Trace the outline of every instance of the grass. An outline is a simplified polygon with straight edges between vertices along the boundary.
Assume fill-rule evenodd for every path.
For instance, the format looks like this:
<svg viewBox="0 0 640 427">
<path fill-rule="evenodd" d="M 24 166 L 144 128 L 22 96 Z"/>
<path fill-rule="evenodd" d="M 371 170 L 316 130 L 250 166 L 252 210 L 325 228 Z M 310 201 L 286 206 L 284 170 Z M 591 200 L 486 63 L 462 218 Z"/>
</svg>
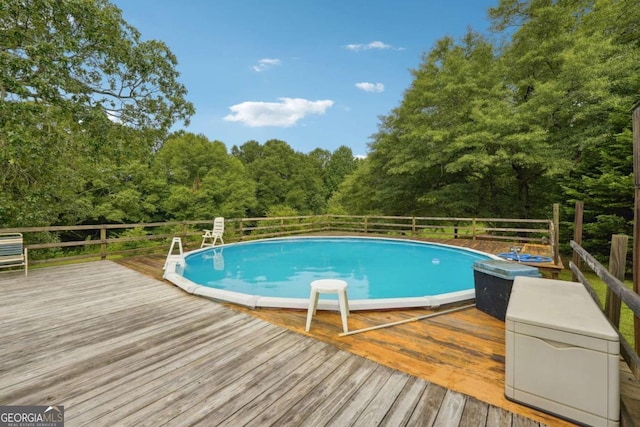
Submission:
<svg viewBox="0 0 640 427">
<path fill-rule="evenodd" d="M 621 334 L 634 349 L 634 317 L 633 312 L 626 304 L 622 303 L 620 317 L 620 325 L 619 330 Z M 583 272 L 583 273 L 597 294 L 601 304 L 602 309 L 606 300 L 607 285 L 594 273 L 590 271 Z M 572 273 L 570 269 L 565 269 L 560 274 L 560 280 L 572 281 Z M 633 289 L 633 284 L 630 280 L 626 280 L 624 283 L 629 289 Z"/>
</svg>

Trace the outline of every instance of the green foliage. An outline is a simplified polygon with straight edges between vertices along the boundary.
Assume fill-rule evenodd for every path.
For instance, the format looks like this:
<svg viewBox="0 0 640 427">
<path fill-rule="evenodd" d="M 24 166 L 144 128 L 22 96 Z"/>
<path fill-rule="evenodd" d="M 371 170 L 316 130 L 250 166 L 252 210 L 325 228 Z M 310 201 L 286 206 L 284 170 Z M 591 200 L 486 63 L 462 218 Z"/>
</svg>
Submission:
<svg viewBox="0 0 640 427">
<path fill-rule="evenodd" d="M 179 220 L 213 218 L 217 216 L 230 217 L 243 217 L 251 207 L 255 205 L 255 187 L 244 167 L 238 159 L 228 155 L 224 144 L 218 141 L 211 142 L 205 136 L 179 132 L 170 137 L 155 156 L 152 167 L 154 178 L 164 183 L 157 187 L 159 205 L 165 217 Z"/>
<path fill-rule="evenodd" d="M 270 207 L 265 217 L 289 217 L 298 216 L 299 214 L 295 209 L 289 206 L 285 205 L 275 205 Z"/>
<path fill-rule="evenodd" d="M 253 141 L 247 143 L 240 147 L 233 147 L 232 152 L 236 158 L 240 159 L 249 171 L 256 184 L 256 192 L 257 204 L 254 209 L 250 211 L 252 216 L 264 216 L 271 206 L 284 205 L 289 206 L 302 214 L 317 214 L 325 212 L 327 191 L 323 183 L 321 165 L 316 158 L 294 151 L 286 142 L 278 140 L 270 140 L 261 146 Z"/>
<path fill-rule="evenodd" d="M 120 10 L 105 0 L 80 1 L 6 0 L 0 8 L 0 24 L 3 28 L 2 39 L 3 52 L 0 63 L 0 99 L 4 102 L 31 102 L 41 105 L 55 105 L 79 120 L 96 118 L 101 114 L 133 127 L 164 132 L 177 120 L 187 120 L 193 112 L 193 106 L 185 100 L 186 90 L 177 80 L 177 60 L 164 43 L 155 40 L 141 41 L 139 32 L 122 19 Z"/>
<path fill-rule="evenodd" d="M 177 60 L 162 41 L 143 41 L 138 31 L 123 20 L 120 11 L 105 0 L 80 1 L 8 0 L 0 6 L 0 133 L 0 227 L 206 219 L 272 215 L 343 214 L 488 217 L 548 217 L 552 202 L 585 201 L 584 247 L 606 257 L 611 233 L 631 233 L 633 217 L 633 158 L 630 108 L 640 100 L 640 9 L 631 2 L 612 0 L 539 1 L 501 0 L 490 12 L 494 34 L 490 39 L 471 30 L 460 40 L 444 37 L 425 53 L 399 106 L 381 118 L 366 160 L 356 160 L 348 147 L 299 153 L 282 140 L 250 141 L 227 152 L 224 143 L 182 131 L 167 135 L 168 129 L 179 121 L 187 122 L 194 108 L 186 99 L 186 89 L 178 81 Z M 563 210 L 565 221 L 572 221 L 572 208 Z M 564 242 L 570 238 L 568 227 L 562 227 Z"/>
<path fill-rule="evenodd" d="M 25 244 L 34 243 L 42 244 L 51 243 L 59 243 L 61 240 L 59 234 L 54 232 L 40 232 L 36 233 L 28 233 L 25 237 Z M 46 249 L 30 250 L 28 254 L 29 260 L 49 259 L 58 257 L 63 255 L 63 248 L 48 248 Z"/>
<path fill-rule="evenodd" d="M 128 250 L 151 247 L 158 246 L 158 241 L 151 240 L 145 239 L 135 240 L 127 241 L 120 243 L 115 243 L 108 246 L 110 252 L 114 252 Z M 120 233 L 119 232 L 118 238 L 141 238 L 150 234 L 142 227 L 134 227 L 136 228 L 127 229 Z"/>
<path fill-rule="evenodd" d="M 489 11 L 500 45 L 470 30 L 459 42 L 446 37 L 438 41 L 413 73 L 414 79 L 399 106 L 381 120 L 365 165 L 346 178 L 329 204 L 353 214 L 419 215 L 519 217 L 523 218 L 550 217 L 549 207 L 553 202 L 585 200 L 585 222 L 594 224 L 584 227 L 594 251 L 603 253 L 612 232 L 628 232 L 633 216 L 631 120 L 630 108 L 640 100 L 640 50 L 639 33 L 640 9 L 625 2 L 610 0 L 580 0 L 568 2 L 503 0 Z"/>
<path fill-rule="evenodd" d="M 125 220 L 144 220 L 154 213 L 153 199 L 145 201 L 146 193 L 137 185 L 149 157 L 169 128 L 179 119 L 187 122 L 194 109 L 184 98 L 187 90 L 177 81 L 176 59 L 164 44 L 153 40 L 141 42 L 139 33 L 122 19 L 120 11 L 105 0 L 85 1 L 7 0 L 0 7 L 0 25 L 3 29 L 0 39 L 0 151 L 0 227 L 58 224 L 74 224 L 95 221 L 119 222 Z"/>
</svg>

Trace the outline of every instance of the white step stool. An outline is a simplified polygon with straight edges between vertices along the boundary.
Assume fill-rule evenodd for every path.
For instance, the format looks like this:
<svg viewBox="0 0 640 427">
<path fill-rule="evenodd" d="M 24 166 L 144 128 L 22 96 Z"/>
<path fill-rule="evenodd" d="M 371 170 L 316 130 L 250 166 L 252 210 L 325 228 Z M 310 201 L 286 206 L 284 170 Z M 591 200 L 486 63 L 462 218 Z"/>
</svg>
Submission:
<svg viewBox="0 0 640 427">
<path fill-rule="evenodd" d="M 311 282 L 311 290 L 305 330 L 309 332 L 311 323 L 312 316 L 316 314 L 317 307 L 320 293 L 333 293 L 338 294 L 340 311 L 344 333 L 348 332 L 347 316 L 349 315 L 349 309 L 347 295 L 347 282 L 336 279 L 322 279 Z"/>
</svg>

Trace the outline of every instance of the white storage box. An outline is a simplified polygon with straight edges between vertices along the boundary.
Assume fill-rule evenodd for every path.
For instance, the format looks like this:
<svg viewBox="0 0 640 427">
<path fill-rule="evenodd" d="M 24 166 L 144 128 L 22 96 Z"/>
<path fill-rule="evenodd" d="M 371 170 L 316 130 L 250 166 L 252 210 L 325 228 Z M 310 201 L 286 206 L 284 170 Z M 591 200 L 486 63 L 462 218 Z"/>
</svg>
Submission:
<svg viewBox="0 0 640 427">
<path fill-rule="evenodd" d="M 619 336 L 581 283 L 519 276 L 515 278 L 506 314 L 506 328 L 505 394 L 507 398 L 577 422 L 594 426 L 619 426 Z"/>
</svg>

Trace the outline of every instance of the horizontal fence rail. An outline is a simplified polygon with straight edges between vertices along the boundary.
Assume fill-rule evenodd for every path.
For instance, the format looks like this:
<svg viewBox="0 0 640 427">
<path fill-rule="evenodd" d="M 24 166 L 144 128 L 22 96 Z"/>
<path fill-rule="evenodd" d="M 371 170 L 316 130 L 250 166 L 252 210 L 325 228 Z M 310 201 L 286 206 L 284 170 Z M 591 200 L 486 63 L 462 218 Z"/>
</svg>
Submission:
<svg viewBox="0 0 640 427">
<path fill-rule="evenodd" d="M 611 273 L 588 252 L 577 243 L 573 239 L 570 243 L 573 250 L 606 285 L 611 292 L 607 294 L 607 299 L 611 299 L 611 295 L 615 295 L 619 303 L 624 302 L 633 312 L 635 317 L 640 317 L 640 296 L 628 288 L 617 278 Z M 616 320 L 611 318 L 609 313 L 605 313 L 618 332 L 620 338 L 621 348 L 621 354 L 636 378 L 640 378 L 640 357 L 635 349 L 628 342 L 618 329 Z M 608 306 L 612 302 L 606 300 L 604 306 L 599 299 L 593 287 L 577 265 L 573 261 L 568 265 L 580 283 L 584 285 L 598 304 L 602 307 Z M 635 343 L 637 349 L 639 343 Z"/>
<path fill-rule="evenodd" d="M 311 215 L 307 216 L 277 217 L 233 218 L 225 220 L 224 240 L 228 243 L 275 237 L 328 232 L 379 234 L 391 236 L 404 236 L 416 238 L 447 239 L 454 238 L 480 240 L 510 241 L 515 244 L 537 242 L 550 245 L 557 251 L 554 229 L 554 221 L 538 219 L 472 218 L 446 217 L 362 216 L 340 215 Z M 192 249 L 199 247 L 204 229 L 211 229 L 212 220 L 177 221 L 127 224 L 106 224 L 67 226 L 25 227 L 0 229 L 0 232 L 22 232 L 33 263 L 37 264 L 87 259 L 106 259 L 110 257 L 124 256 L 165 251 L 173 237 L 182 237 L 185 247 Z"/>
</svg>

